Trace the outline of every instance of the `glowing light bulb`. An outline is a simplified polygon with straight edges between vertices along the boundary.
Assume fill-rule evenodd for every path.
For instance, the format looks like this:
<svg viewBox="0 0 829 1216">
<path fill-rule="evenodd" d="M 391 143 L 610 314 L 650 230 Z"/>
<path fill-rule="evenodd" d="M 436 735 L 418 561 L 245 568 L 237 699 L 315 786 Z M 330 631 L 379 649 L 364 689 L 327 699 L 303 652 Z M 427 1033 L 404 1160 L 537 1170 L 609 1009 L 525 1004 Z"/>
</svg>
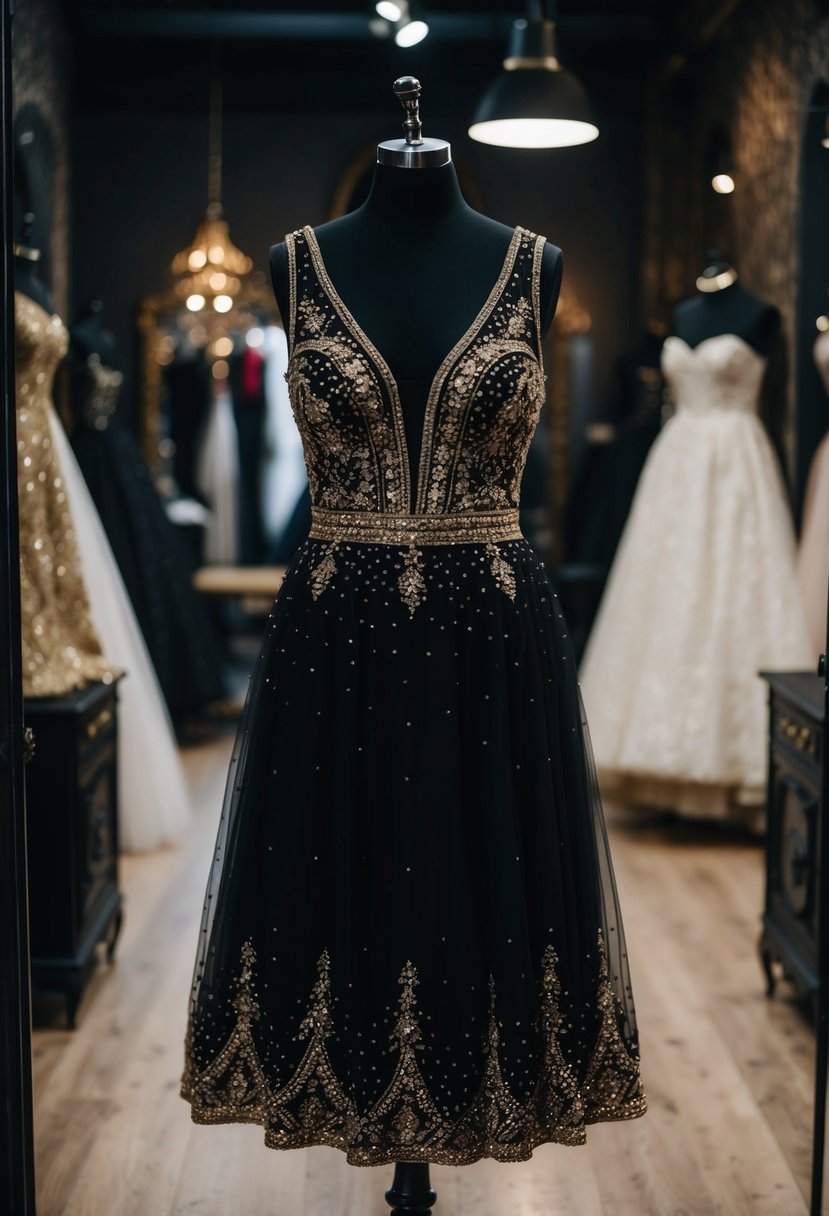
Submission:
<svg viewBox="0 0 829 1216">
<path fill-rule="evenodd" d="M 205 266 L 207 259 L 206 253 L 201 249 L 195 249 L 190 252 L 187 260 L 189 269 L 193 270 L 197 270 L 201 269 Z"/>
<path fill-rule="evenodd" d="M 824 314 L 818 317 L 816 321 L 816 328 L 821 332 L 829 331 L 829 315 Z"/>
<path fill-rule="evenodd" d="M 598 137 L 599 131 L 595 124 L 569 119 L 518 118 L 514 119 L 495 119 L 472 124 L 468 132 L 470 137 L 480 142 L 490 145 L 521 148 L 570 147 L 590 142 Z"/>
<path fill-rule="evenodd" d="M 205 305 L 205 298 L 202 294 L 194 293 L 187 297 L 186 302 L 187 309 L 194 312 L 197 312 L 203 309 Z"/>
<path fill-rule="evenodd" d="M 216 271 L 209 276 L 209 284 L 211 289 L 218 292 L 223 290 L 227 284 L 227 276 L 224 272 Z"/>
<path fill-rule="evenodd" d="M 213 364 L 212 371 L 212 376 L 216 379 L 226 379 L 229 372 L 229 364 L 224 360 L 220 359 Z"/>
<path fill-rule="evenodd" d="M 393 22 L 399 21 L 403 14 L 402 7 L 393 0 L 376 0 L 375 9 L 378 15 L 388 21 Z"/>
<path fill-rule="evenodd" d="M 224 294 L 220 294 L 215 297 L 213 301 L 214 310 L 220 313 L 227 313 L 233 306 L 233 301 L 231 296 Z"/>
<path fill-rule="evenodd" d="M 264 331 L 258 327 L 253 327 L 248 332 L 246 336 L 246 342 L 249 347 L 254 348 L 262 346 L 264 342 Z"/>
<path fill-rule="evenodd" d="M 213 349 L 214 354 L 219 357 L 229 356 L 232 352 L 233 348 L 233 340 L 228 336 L 222 336 L 217 339 L 214 344 Z"/>
<path fill-rule="evenodd" d="M 412 20 L 399 27 L 395 34 L 395 41 L 398 46 L 404 48 L 413 46 L 425 39 L 429 32 L 429 25 L 423 20 Z"/>
<path fill-rule="evenodd" d="M 218 265 L 222 263 L 224 259 L 224 248 L 220 245 L 214 245 L 209 248 L 207 254 L 207 258 L 210 263 Z"/>
<path fill-rule="evenodd" d="M 729 194 L 735 191 L 735 183 L 733 178 L 730 174 L 724 173 L 719 173 L 712 176 L 711 184 L 714 191 L 720 194 Z"/>
</svg>

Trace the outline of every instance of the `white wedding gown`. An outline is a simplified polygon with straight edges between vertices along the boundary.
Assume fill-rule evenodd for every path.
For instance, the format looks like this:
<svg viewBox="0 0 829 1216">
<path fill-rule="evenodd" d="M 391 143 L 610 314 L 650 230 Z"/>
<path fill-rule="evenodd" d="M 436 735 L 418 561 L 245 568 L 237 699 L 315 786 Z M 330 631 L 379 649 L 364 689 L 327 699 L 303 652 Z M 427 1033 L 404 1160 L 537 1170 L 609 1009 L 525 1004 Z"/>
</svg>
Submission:
<svg viewBox="0 0 829 1216">
<path fill-rule="evenodd" d="M 666 338 L 661 362 L 677 406 L 649 454 L 581 668 L 582 690 L 603 791 L 623 802 L 660 806 L 695 816 L 735 818 L 756 825 L 765 796 L 768 717 L 766 686 L 756 673 L 761 670 L 814 670 L 812 649 L 795 572 L 795 537 L 782 475 L 756 408 L 766 360 L 736 334 L 721 334 L 692 347 L 677 337 Z"/>
<path fill-rule="evenodd" d="M 146 852 L 177 841 L 189 827 L 192 813 L 184 775 L 166 705 L 135 614 L 99 516 L 58 415 L 50 409 L 52 439 L 63 472 L 93 622 L 108 660 L 127 672 L 118 685 L 118 754 L 119 848 L 125 852 Z"/>
</svg>

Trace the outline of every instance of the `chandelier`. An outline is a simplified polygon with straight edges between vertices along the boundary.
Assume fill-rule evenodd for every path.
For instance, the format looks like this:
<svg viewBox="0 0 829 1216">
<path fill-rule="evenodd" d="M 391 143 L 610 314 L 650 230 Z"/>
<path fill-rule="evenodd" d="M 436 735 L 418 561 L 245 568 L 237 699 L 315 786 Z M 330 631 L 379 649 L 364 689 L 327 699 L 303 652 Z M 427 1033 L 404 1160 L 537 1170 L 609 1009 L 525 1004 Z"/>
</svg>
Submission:
<svg viewBox="0 0 829 1216">
<path fill-rule="evenodd" d="M 222 93 L 220 76 L 214 65 L 211 83 L 208 166 L 208 205 L 190 244 L 174 256 L 171 269 L 177 278 L 175 293 L 191 313 L 206 313 L 205 323 L 212 314 L 227 314 L 232 310 L 244 276 L 252 269 L 252 260 L 232 242 L 221 204 L 222 167 Z"/>
</svg>

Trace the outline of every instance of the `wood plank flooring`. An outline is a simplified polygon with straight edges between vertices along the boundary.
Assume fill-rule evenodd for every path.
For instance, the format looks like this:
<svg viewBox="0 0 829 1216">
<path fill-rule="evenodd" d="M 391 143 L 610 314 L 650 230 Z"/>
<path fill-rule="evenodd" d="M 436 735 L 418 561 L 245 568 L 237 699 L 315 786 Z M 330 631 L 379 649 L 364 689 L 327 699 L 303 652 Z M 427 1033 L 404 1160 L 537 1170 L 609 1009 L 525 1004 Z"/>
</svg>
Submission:
<svg viewBox="0 0 829 1216">
<path fill-rule="evenodd" d="M 801 1216 L 807 1212 L 813 1052 L 813 1031 L 788 995 L 767 1002 L 756 952 L 762 893 L 762 848 L 746 839 L 654 819 L 642 823 L 621 811 L 609 814 L 613 853 L 628 938 L 650 1109 L 645 1118 L 626 1124 L 593 1126 L 583 1148 L 543 1145 L 526 1164 L 481 1163 L 461 1169 L 433 1167 L 437 1216 Z M 83 1000 L 75 1033 L 61 1029 L 60 1015 L 38 1001 L 38 1015 L 53 1021 L 33 1036 L 38 1216 L 382 1216 L 392 1168 L 349 1168 L 341 1152 L 322 1148 L 281 1152 L 266 1150 L 256 1126 L 196 1127 L 178 1093 L 188 994 L 200 913 L 231 742 L 230 735 L 183 753 L 199 817 L 190 839 L 178 848 L 121 860 L 126 917 L 114 967 L 101 963 Z"/>
</svg>

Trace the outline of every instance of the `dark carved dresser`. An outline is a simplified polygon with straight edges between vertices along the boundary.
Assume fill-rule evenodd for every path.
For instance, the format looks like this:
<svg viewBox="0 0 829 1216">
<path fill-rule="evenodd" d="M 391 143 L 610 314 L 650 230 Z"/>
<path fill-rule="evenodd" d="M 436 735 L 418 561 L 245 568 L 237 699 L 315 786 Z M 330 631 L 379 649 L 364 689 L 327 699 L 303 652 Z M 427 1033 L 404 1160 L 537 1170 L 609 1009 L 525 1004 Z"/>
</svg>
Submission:
<svg viewBox="0 0 829 1216">
<path fill-rule="evenodd" d="M 775 990 L 774 962 L 781 964 L 784 975 L 793 982 L 800 995 L 814 999 L 818 988 L 818 927 L 821 835 L 822 829 L 820 809 L 824 758 L 824 678 L 809 673 L 763 674 L 770 689 L 770 750 L 766 855 L 766 893 L 760 949 L 770 995 Z"/>
<path fill-rule="evenodd" d="M 34 736 L 34 752 L 26 772 L 26 788 L 32 985 L 36 989 L 65 993 L 70 1027 L 74 1026 L 76 1009 L 85 983 L 94 964 L 97 943 L 104 940 L 111 960 L 121 923 L 121 896 L 118 883 L 117 685 L 96 683 L 62 697 L 32 698 L 25 702 L 25 719 Z"/>
</svg>

